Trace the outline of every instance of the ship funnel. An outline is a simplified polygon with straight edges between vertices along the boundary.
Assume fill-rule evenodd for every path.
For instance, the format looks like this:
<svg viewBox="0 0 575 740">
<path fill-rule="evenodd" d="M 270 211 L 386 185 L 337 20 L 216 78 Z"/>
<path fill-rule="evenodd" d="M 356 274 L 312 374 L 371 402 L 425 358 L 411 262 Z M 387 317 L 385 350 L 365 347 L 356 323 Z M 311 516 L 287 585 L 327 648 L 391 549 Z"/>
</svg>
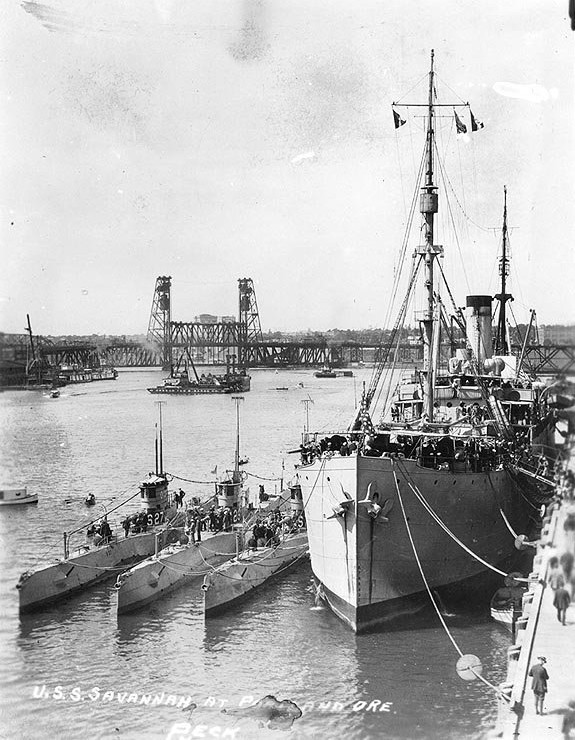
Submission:
<svg viewBox="0 0 575 740">
<path fill-rule="evenodd" d="M 492 318 L 491 309 L 492 297 L 485 295 L 466 296 L 466 328 L 468 341 L 478 365 L 482 367 L 485 360 L 491 358 L 493 345 L 492 336 L 492 328 L 491 324 Z"/>
</svg>

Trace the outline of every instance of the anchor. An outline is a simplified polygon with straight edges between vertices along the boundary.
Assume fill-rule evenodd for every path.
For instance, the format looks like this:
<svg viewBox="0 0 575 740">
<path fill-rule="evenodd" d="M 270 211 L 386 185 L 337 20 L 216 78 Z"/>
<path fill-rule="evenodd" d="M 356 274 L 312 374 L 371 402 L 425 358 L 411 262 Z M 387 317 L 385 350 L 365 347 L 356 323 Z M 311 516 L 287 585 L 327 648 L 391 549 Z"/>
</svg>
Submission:
<svg viewBox="0 0 575 740">
<path fill-rule="evenodd" d="M 358 501 L 358 505 L 360 504 L 366 506 L 367 514 L 374 520 L 378 518 L 385 522 L 389 521 L 387 514 L 390 512 L 393 506 L 393 499 L 385 499 L 383 506 L 379 505 L 379 493 L 375 489 L 372 494 L 372 489 L 377 487 L 376 481 L 372 481 L 368 485 L 366 493 L 366 497 L 362 500 Z"/>
</svg>

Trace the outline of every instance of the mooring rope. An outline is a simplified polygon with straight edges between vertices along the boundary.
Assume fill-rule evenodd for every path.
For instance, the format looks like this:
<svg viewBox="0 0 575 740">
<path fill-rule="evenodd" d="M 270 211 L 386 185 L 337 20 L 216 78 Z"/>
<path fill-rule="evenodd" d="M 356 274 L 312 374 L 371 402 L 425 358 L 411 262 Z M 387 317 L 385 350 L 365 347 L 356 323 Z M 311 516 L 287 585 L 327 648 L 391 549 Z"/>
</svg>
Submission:
<svg viewBox="0 0 575 740">
<path fill-rule="evenodd" d="M 447 526 L 435 512 L 415 485 L 411 482 L 405 468 L 402 472 L 408 485 L 422 505 L 438 525 L 465 551 L 472 557 L 489 569 L 504 577 L 511 575 L 503 571 L 489 563 L 483 559 L 464 544 Z M 522 580 L 528 582 L 527 578 L 518 578 L 515 580 Z"/>
<path fill-rule="evenodd" d="M 396 472 L 393 471 L 397 493 L 408 535 L 415 558 L 426 589 L 437 614 L 446 633 L 461 658 L 464 655 L 451 633 L 436 603 L 423 570 L 415 545 L 409 525 L 402 498 Z M 486 679 L 471 666 L 466 667 L 478 678 L 506 701 L 510 704 L 510 698 L 505 695 L 501 690 Z"/>
</svg>

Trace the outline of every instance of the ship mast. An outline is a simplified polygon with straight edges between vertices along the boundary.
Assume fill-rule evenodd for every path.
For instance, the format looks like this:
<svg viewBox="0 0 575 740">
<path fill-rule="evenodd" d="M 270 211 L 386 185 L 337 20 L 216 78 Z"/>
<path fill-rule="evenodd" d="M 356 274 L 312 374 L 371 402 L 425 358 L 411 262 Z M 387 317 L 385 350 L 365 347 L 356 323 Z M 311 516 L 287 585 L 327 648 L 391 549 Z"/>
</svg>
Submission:
<svg viewBox="0 0 575 740">
<path fill-rule="evenodd" d="M 508 232 L 507 227 L 507 194 L 506 187 L 504 187 L 504 205 L 502 235 L 502 255 L 500 259 L 499 269 L 501 278 L 501 293 L 494 296 L 500 303 L 495 345 L 495 353 L 499 355 L 508 355 L 510 351 L 507 338 L 506 304 L 508 300 L 513 300 L 513 296 L 506 293 L 506 279 L 509 274 L 509 259 L 507 255 Z"/>
<path fill-rule="evenodd" d="M 235 450 L 234 473 L 234 481 L 238 481 L 240 478 L 239 464 L 240 454 L 239 452 L 240 448 L 240 403 L 244 400 L 244 396 L 231 396 L 236 405 L 236 443 Z"/>
<path fill-rule="evenodd" d="M 425 180 L 420 197 L 420 211 L 424 218 L 424 229 L 425 243 L 417 248 L 417 253 L 423 258 L 425 267 L 425 285 L 427 300 L 427 304 L 422 320 L 424 347 L 424 366 L 426 370 L 424 408 L 424 412 L 429 420 L 433 422 L 433 392 L 435 376 L 435 365 L 437 361 L 433 351 L 433 331 L 439 331 L 439 327 L 434 320 L 435 309 L 434 286 L 434 261 L 436 256 L 442 252 L 441 247 L 434 244 L 434 217 L 438 210 L 438 198 L 437 187 L 434 183 L 434 161 L 433 156 L 435 132 L 434 127 L 434 53 L 432 49 L 429 79 L 429 90 L 427 108 L 426 158 L 427 162 Z"/>
<path fill-rule="evenodd" d="M 155 455 L 155 471 L 157 476 L 164 476 L 163 467 L 163 439 L 162 416 L 162 409 L 163 401 L 157 401 L 159 416 L 159 425 L 156 426 Z"/>
</svg>

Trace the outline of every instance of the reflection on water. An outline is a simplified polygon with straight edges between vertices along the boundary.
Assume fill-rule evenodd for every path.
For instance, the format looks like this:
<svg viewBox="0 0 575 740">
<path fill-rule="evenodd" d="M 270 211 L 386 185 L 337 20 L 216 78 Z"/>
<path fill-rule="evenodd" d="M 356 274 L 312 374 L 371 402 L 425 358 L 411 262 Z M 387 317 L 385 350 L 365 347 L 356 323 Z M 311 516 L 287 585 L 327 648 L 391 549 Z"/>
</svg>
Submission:
<svg viewBox="0 0 575 740">
<path fill-rule="evenodd" d="M 157 382 L 159 372 L 123 373 L 113 386 L 94 384 L 51 404 L 36 392 L 0 394 L 0 420 L 11 433 L 0 438 L 1 467 L 14 470 L 40 494 L 39 505 L 19 511 L 0 511 L 1 610 L 0 633 L 2 648 L 0 706 L 5 735 L 24 737 L 31 722 L 41 730 L 37 737 L 79 738 L 88 726 L 92 737 L 164 738 L 174 723 L 183 721 L 238 731 L 237 737 L 279 737 L 275 731 L 249 717 L 223 711 L 270 695 L 295 702 L 304 712 L 282 738 L 441 738 L 480 737 L 494 719 L 495 699 L 483 684 L 461 682 L 454 671 L 457 655 L 430 607 L 411 619 L 382 632 L 356 637 L 330 610 L 318 605 L 309 562 L 303 563 L 223 615 L 204 623 L 201 578 L 134 613 L 117 618 L 113 580 L 37 613 L 19 618 L 16 585 L 20 573 L 46 552 L 61 553 L 61 529 L 85 520 L 84 495 L 92 489 L 100 502 L 131 493 L 152 466 L 157 408 L 144 388 Z M 261 372 L 254 372 L 252 392 L 246 394 L 242 414 L 242 452 L 251 458 L 247 470 L 265 478 L 266 490 L 274 491 L 284 458 L 288 478 L 295 462 L 286 452 L 296 447 L 304 420 L 301 400 L 310 394 L 314 400 L 312 426 L 334 430 L 349 416 L 353 401 L 353 378 L 326 383 L 303 371 Z M 235 411 L 229 397 L 174 397 L 163 407 L 166 469 L 186 480 L 211 481 L 216 463 L 223 469 L 232 462 L 235 439 Z M 507 632 L 492 624 L 484 610 L 447 617 L 449 627 L 462 650 L 480 656 L 488 679 L 495 684 L 504 679 Z M 213 485 L 178 481 L 189 495 L 209 496 Z M 290 387 L 288 393 L 273 393 L 276 386 Z"/>
</svg>

